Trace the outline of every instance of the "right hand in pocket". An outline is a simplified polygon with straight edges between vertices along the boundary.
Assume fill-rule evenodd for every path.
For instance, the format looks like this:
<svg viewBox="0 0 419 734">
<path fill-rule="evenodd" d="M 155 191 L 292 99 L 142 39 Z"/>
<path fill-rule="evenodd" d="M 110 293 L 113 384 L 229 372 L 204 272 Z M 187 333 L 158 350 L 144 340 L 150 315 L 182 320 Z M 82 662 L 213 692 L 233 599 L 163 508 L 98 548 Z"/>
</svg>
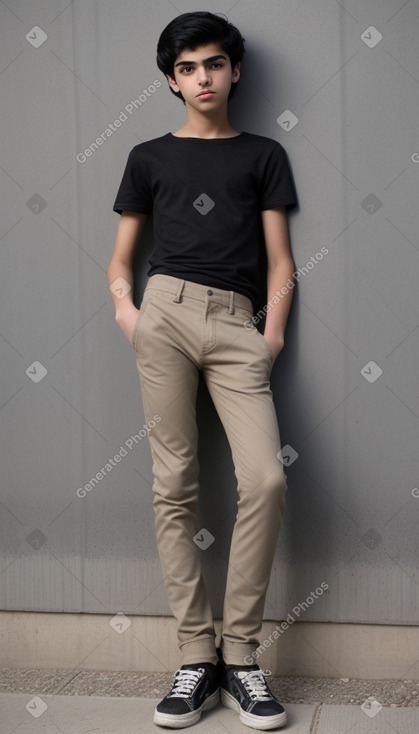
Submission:
<svg viewBox="0 0 419 734">
<path fill-rule="evenodd" d="M 125 310 L 121 313 L 117 313 L 115 318 L 118 324 L 131 344 L 135 324 L 137 320 L 140 310 L 133 305 L 128 309 L 130 310 Z"/>
</svg>

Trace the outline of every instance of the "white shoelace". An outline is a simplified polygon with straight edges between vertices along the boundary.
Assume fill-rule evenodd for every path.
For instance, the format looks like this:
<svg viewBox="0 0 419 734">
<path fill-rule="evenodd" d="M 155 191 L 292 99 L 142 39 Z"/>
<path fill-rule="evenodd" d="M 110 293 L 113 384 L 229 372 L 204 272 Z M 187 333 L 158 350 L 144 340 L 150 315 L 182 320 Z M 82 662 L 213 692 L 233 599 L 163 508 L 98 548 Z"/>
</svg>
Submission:
<svg viewBox="0 0 419 734">
<path fill-rule="evenodd" d="M 204 669 L 201 668 L 197 670 L 185 669 L 178 669 L 175 673 L 175 680 L 172 689 L 168 695 L 168 697 L 174 697 L 189 698 L 191 695 L 197 683 L 204 673 Z"/>
<path fill-rule="evenodd" d="M 245 687 L 251 698 L 258 701 L 267 701 L 272 699 L 272 696 L 269 691 L 264 676 L 270 675 L 271 671 L 254 670 L 246 673 L 245 671 L 238 671 L 237 675 Z"/>
</svg>

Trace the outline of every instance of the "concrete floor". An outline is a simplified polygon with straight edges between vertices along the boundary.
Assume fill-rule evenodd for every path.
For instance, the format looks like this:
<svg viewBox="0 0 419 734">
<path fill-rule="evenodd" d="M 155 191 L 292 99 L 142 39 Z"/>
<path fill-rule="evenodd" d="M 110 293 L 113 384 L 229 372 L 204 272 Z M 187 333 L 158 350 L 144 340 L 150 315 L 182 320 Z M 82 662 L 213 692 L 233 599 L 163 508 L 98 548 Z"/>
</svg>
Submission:
<svg viewBox="0 0 419 734">
<path fill-rule="evenodd" d="M 152 723 L 154 707 L 171 685 L 173 674 L 67 670 L 15 670 L 2 668 L 0 672 L 0 734 L 144 734 L 170 731 L 156 726 Z M 315 678 L 268 678 L 272 692 L 285 704 L 289 724 L 281 730 L 295 734 L 411 734 L 419 734 L 418 681 L 402 680 L 373 681 Z M 204 713 L 199 723 L 187 730 L 203 734 L 245 734 L 253 731 L 239 722 L 238 715 L 220 704 L 217 708 Z M 370 706 L 364 703 L 369 698 Z"/>
<path fill-rule="evenodd" d="M 1 722 L 1 734 L 152 734 L 169 730 L 155 726 L 152 722 L 154 708 L 159 699 L 147 698 L 131 698 L 78 695 L 34 695 L 18 693 L 1 693 L 0 698 Z M 365 712 L 359 705 L 290 704 L 286 706 L 289 724 L 281 730 L 294 734 L 355 734 L 416 734 L 419 730 L 419 707 L 390 708 L 374 706 Z M 239 722 L 238 715 L 220 704 L 217 708 L 204 713 L 199 723 L 188 729 L 199 734 L 248 734 L 253 731 Z"/>
</svg>

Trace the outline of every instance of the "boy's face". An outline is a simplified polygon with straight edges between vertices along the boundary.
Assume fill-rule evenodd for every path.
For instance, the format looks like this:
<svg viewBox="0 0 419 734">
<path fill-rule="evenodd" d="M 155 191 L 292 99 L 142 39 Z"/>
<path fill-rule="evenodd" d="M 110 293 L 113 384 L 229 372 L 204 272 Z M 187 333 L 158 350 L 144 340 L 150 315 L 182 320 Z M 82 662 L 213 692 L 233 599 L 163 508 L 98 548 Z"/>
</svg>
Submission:
<svg viewBox="0 0 419 734">
<path fill-rule="evenodd" d="M 203 112 L 218 109 L 228 98 L 232 82 L 238 81 L 240 74 L 240 61 L 232 71 L 229 55 L 217 44 L 209 44 L 197 47 L 194 51 L 186 48 L 176 57 L 174 65 L 174 78 L 167 76 L 170 85 L 174 91 L 181 93 L 186 103 L 198 110 Z"/>
</svg>

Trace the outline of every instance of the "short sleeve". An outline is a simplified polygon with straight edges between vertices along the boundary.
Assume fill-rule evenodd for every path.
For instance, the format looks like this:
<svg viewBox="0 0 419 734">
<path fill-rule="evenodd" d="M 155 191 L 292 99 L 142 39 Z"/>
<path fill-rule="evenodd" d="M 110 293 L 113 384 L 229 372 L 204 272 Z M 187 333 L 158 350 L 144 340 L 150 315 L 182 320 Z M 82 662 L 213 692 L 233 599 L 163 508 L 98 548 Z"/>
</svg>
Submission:
<svg viewBox="0 0 419 734">
<path fill-rule="evenodd" d="M 286 153 L 283 147 L 278 142 L 269 156 L 265 166 L 261 190 L 260 203 L 260 209 L 264 210 L 280 206 L 285 206 L 290 209 L 297 204 L 297 196 L 292 174 Z"/>
<path fill-rule="evenodd" d="M 147 168 L 145 164 L 141 162 L 141 155 L 135 147 L 131 151 L 129 155 L 113 208 L 114 211 L 120 214 L 124 211 L 129 211 L 150 214 L 152 210 L 152 199 L 147 174 L 146 172 Z"/>
</svg>

